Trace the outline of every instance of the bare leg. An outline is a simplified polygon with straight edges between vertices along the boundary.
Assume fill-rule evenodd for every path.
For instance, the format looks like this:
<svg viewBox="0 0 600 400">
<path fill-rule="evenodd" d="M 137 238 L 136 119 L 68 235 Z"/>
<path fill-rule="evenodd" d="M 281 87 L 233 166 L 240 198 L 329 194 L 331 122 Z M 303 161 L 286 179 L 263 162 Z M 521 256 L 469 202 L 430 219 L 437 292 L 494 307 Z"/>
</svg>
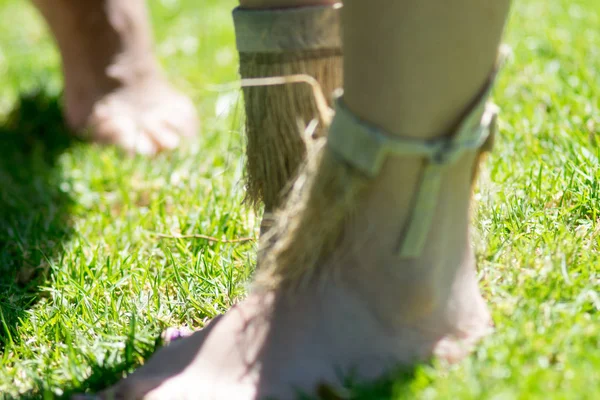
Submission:
<svg viewBox="0 0 600 400">
<path fill-rule="evenodd" d="M 151 30 L 143 0 L 33 0 L 49 25 L 61 51 L 65 84 L 65 94 L 66 118 L 71 127 L 79 131 L 86 130 L 91 139 L 99 142 L 117 145 L 132 153 L 153 154 L 161 150 L 175 148 L 183 136 L 190 136 L 196 133 L 197 125 L 195 110 L 190 100 L 172 89 L 162 76 L 152 50 Z"/>
<path fill-rule="evenodd" d="M 331 138 L 340 135 L 342 112 L 336 116 L 330 135 L 330 143 L 308 158 L 308 168 L 298 180 L 275 227 L 265 238 L 257 287 L 244 302 L 210 324 L 206 329 L 159 352 L 148 364 L 107 393 L 129 398 L 164 399 L 186 398 L 209 399 L 257 399 L 269 396 L 293 398 L 294 388 L 313 392 L 319 383 L 340 384 L 338 371 L 352 371 L 362 378 L 374 378 L 399 364 L 407 364 L 436 355 L 455 362 L 468 353 L 469 346 L 489 330 L 489 315 L 478 289 L 468 231 L 471 178 L 478 152 L 466 151 L 444 167 L 424 250 L 408 258 L 398 254 L 399 234 L 417 208 L 412 201 L 421 186 L 419 178 L 426 163 L 420 156 L 389 155 L 374 177 L 364 173 L 353 160 L 342 159 Z M 509 5 L 509 0 L 462 0 L 450 3 L 438 0 L 370 1 L 347 0 L 344 16 L 346 91 L 343 102 L 358 121 L 348 132 L 361 124 L 382 128 L 392 138 L 434 139 L 459 133 L 458 122 L 472 116 L 471 108 L 491 73 Z"/>
</svg>

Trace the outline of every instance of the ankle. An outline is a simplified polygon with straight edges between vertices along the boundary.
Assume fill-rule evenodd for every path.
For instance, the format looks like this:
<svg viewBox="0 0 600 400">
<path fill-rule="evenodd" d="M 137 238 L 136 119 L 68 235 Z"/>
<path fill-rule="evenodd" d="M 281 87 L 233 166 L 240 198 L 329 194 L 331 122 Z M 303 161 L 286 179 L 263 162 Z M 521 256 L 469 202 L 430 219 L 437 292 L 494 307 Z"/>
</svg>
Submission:
<svg viewBox="0 0 600 400">
<path fill-rule="evenodd" d="M 472 111 L 467 115 L 454 136 L 448 140 L 425 142 L 391 138 L 367 123 L 360 121 L 343 107 L 339 107 L 325 146 L 316 157 L 310 157 L 303 181 L 307 186 L 297 185 L 282 219 L 286 225 L 278 225 L 273 232 L 274 242 L 267 241 L 264 278 L 292 286 L 328 275 L 338 276 L 341 272 L 320 264 L 353 265 L 352 270 L 383 269 L 382 285 L 393 281 L 390 294 L 398 293 L 398 287 L 406 287 L 399 293 L 413 293 L 416 287 L 422 297 L 432 299 L 422 302 L 416 294 L 406 308 L 409 315 L 419 303 L 426 304 L 425 309 L 435 309 L 446 295 L 437 286 L 447 287 L 458 269 L 473 259 L 468 244 L 469 205 L 473 172 L 479 149 L 495 124 L 495 108 L 485 106 L 485 91 Z M 391 275 L 386 267 L 398 271 Z"/>
<path fill-rule="evenodd" d="M 476 155 L 470 154 L 463 157 L 444 171 L 431 225 L 423 248 L 419 255 L 414 257 L 403 257 L 398 253 L 404 238 L 403 232 L 414 212 L 414 200 L 418 190 L 423 170 L 423 161 L 417 157 L 389 158 L 378 176 L 369 182 L 356 202 L 352 220 L 344 227 L 343 240 L 331 258 L 338 260 L 343 257 L 343 262 L 353 266 L 343 274 L 355 285 L 367 285 L 366 292 L 379 293 L 391 304 L 399 305 L 399 316 L 423 315 L 434 312 L 443 302 L 444 292 L 443 288 L 457 270 L 470 262 L 472 254 L 469 244 L 469 232 L 471 188 L 471 177 Z"/>
</svg>

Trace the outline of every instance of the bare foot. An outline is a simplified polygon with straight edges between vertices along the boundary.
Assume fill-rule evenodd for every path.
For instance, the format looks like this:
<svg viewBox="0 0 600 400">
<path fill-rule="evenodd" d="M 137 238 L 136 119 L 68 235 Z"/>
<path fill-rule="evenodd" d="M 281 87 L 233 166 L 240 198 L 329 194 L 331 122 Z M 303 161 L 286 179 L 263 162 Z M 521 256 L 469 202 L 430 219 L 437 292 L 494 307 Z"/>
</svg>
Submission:
<svg viewBox="0 0 600 400">
<path fill-rule="evenodd" d="M 302 265 L 299 261 L 311 259 L 310 251 L 320 252 L 306 238 L 288 227 L 302 225 L 322 229 L 340 204 L 328 203 L 328 191 L 339 192 L 332 179 L 336 175 L 340 185 L 354 185 L 337 174 L 345 168 L 325 149 L 325 159 L 312 174 L 310 187 L 297 189 L 311 192 L 303 201 L 310 206 L 312 199 L 320 199 L 323 210 L 307 207 L 299 215 L 293 205 L 293 194 L 273 240 L 259 272 L 259 282 L 274 281 L 274 286 L 260 286 L 243 302 L 209 324 L 205 329 L 162 349 L 143 367 L 101 395 L 105 399 L 217 399 L 247 400 L 269 398 L 294 399 L 299 390 L 314 394 L 321 383 L 337 387 L 349 373 L 359 379 L 374 379 L 398 366 L 409 365 L 435 355 L 449 361 L 458 361 L 468 353 L 474 343 L 490 331 L 490 318 L 478 288 L 473 255 L 468 239 L 469 203 L 475 155 L 469 154 L 447 169 L 441 191 L 435 223 L 422 256 L 413 260 L 397 258 L 398 233 L 411 210 L 408 206 L 420 171 L 420 160 L 413 158 L 389 158 L 379 177 L 367 183 L 356 199 L 355 210 L 359 210 L 349 223 L 344 223 L 341 241 L 321 236 L 323 242 L 333 243 L 332 249 L 325 246 L 315 265 Z M 290 284 L 276 271 L 290 271 L 301 267 L 305 279 L 296 280 L 297 285 Z"/>
<path fill-rule="evenodd" d="M 457 337 L 444 339 L 446 332 L 441 328 L 437 331 L 431 330 L 432 321 L 414 326 L 407 325 L 401 330 L 393 330 L 384 322 L 374 317 L 365 303 L 347 288 L 329 287 L 327 293 L 304 293 L 296 304 L 291 304 L 273 294 L 266 296 L 252 296 L 243 303 L 233 308 L 223 317 L 214 321 L 206 328 L 159 351 L 146 365 L 116 386 L 101 395 L 103 399 L 154 399 L 243 400 L 272 398 L 281 399 L 295 399 L 300 392 L 314 394 L 320 384 L 339 386 L 344 378 L 351 374 L 360 379 L 374 379 L 396 367 L 425 359 L 441 346 L 451 360 L 463 356 L 471 344 L 460 340 L 476 340 L 476 334 L 463 332 Z"/>
<path fill-rule="evenodd" d="M 172 88 L 163 77 L 153 54 L 150 28 L 143 0 L 92 0 L 84 2 L 77 0 L 33 0 L 52 30 L 61 52 L 65 85 L 65 116 L 69 125 L 88 139 L 102 143 L 118 145 L 129 153 L 154 154 L 162 150 L 176 148 L 183 137 L 189 137 L 195 134 L 198 128 L 195 108 L 189 99 Z"/>
<path fill-rule="evenodd" d="M 75 129 L 83 127 L 83 132 L 92 140 L 100 143 L 117 145 L 130 153 L 137 153 L 145 155 L 152 155 L 163 150 L 170 150 L 178 147 L 182 139 L 193 136 L 197 131 L 198 127 L 195 108 L 189 99 L 171 88 L 162 78 L 157 77 L 144 82 L 124 86 L 106 94 L 95 102 L 91 111 L 78 113 L 72 111 L 75 107 L 67 108 L 67 119 Z M 85 124 L 80 125 L 74 122 L 80 120 L 79 115 L 88 115 Z"/>
</svg>

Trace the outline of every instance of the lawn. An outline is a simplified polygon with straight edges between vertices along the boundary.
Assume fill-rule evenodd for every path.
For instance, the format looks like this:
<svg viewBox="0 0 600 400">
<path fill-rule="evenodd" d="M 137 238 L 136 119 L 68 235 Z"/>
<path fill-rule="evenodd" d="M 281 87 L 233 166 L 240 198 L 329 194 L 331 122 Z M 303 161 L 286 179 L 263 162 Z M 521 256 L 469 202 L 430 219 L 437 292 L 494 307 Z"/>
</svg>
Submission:
<svg viewBox="0 0 600 400">
<path fill-rule="evenodd" d="M 42 22 L 28 3 L 21 0 L 0 0 L 0 142 L 0 399 L 63 398 L 74 392 L 99 390 L 133 370 L 154 352 L 161 330 L 170 325 L 197 328 L 244 297 L 255 263 L 256 242 L 231 243 L 174 235 L 207 235 L 221 240 L 257 237 L 260 215 L 243 204 L 243 138 L 239 93 L 217 85 L 235 81 L 237 61 L 230 13 L 234 0 L 151 0 L 157 52 L 171 80 L 194 99 L 204 124 L 196 141 L 176 152 L 151 159 L 123 157 L 119 152 L 69 139 L 60 115 L 61 81 L 59 57 Z M 349 399 L 600 399 L 600 278 L 599 273 L 600 141 L 600 0 L 516 0 L 506 38 L 513 51 L 495 91 L 495 100 L 502 108 L 500 132 L 494 153 L 486 160 L 476 196 L 475 235 L 481 285 L 492 310 L 497 329 L 468 359 L 452 367 L 435 362 L 375 384 L 349 384 Z"/>
</svg>

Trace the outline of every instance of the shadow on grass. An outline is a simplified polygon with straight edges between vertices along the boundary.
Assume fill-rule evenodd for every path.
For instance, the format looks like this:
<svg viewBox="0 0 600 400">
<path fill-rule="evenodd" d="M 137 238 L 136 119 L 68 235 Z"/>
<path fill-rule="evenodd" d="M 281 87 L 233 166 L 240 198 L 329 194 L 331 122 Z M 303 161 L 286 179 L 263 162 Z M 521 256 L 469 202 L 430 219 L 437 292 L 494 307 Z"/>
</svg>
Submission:
<svg viewBox="0 0 600 400">
<path fill-rule="evenodd" d="M 85 357 L 81 360 L 81 363 L 88 366 L 91 370 L 87 379 L 81 382 L 76 382 L 61 388 L 63 394 L 59 395 L 55 395 L 51 390 L 46 388 L 46 382 L 40 381 L 37 382 L 34 389 L 15 398 L 9 400 L 36 400 L 40 399 L 57 400 L 69 400 L 78 395 L 83 395 L 85 398 L 85 392 L 93 393 L 97 393 L 117 383 L 135 369 L 140 366 L 142 360 L 147 360 L 163 345 L 162 340 L 159 336 L 153 345 L 140 345 L 140 343 L 135 341 L 132 335 L 126 343 L 125 348 L 125 360 L 116 364 L 108 361 L 106 366 L 98 363 L 97 359 Z"/>
<path fill-rule="evenodd" d="M 6 119 L 0 121 L 0 354 L 13 343 L 19 343 L 18 327 L 27 317 L 27 312 L 45 294 L 39 289 L 49 280 L 48 269 L 50 259 L 60 262 L 66 241 L 70 238 L 72 231 L 71 210 L 75 202 L 70 193 L 61 189 L 63 171 L 58 162 L 59 157 L 77 140 L 65 125 L 59 97 L 42 90 L 21 96 Z M 17 398 L 22 399 L 70 398 L 72 394 L 90 390 L 97 391 L 118 380 L 154 352 L 160 343 L 145 346 L 134 342 L 133 335 L 126 345 L 124 363 L 107 366 L 98 365 L 96 360 L 83 360 L 91 369 L 91 374 L 85 381 L 63 389 L 63 395 L 58 397 L 45 390 L 46 382 L 37 382 L 36 389 Z"/>
<path fill-rule="evenodd" d="M 13 342 L 18 342 L 17 330 L 21 320 L 26 317 L 26 312 L 40 298 L 39 287 L 45 282 L 48 260 L 60 258 L 64 241 L 69 238 L 71 232 L 70 211 L 72 200 L 69 194 L 60 190 L 62 172 L 56 160 L 71 144 L 73 137 L 65 127 L 58 98 L 41 91 L 22 96 L 6 119 L 0 122 L 0 352 Z"/>
</svg>

